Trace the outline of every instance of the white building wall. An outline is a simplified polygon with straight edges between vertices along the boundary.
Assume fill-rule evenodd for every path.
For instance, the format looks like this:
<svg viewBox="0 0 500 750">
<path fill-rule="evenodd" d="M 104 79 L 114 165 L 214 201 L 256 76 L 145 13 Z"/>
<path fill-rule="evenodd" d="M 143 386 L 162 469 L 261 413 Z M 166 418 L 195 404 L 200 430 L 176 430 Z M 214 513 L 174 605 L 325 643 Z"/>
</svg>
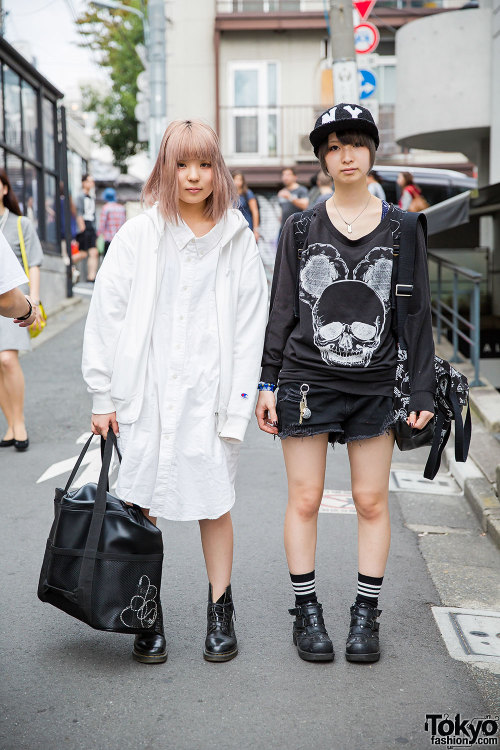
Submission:
<svg viewBox="0 0 500 750">
<path fill-rule="evenodd" d="M 300 142 L 312 129 L 318 110 L 322 108 L 321 101 L 322 46 L 325 35 L 322 31 L 313 31 L 309 34 L 303 31 L 296 33 L 289 31 L 285 34 L 253 33 L 222 34 L 220 52 L 220 99 L 221 111 L 220 126 L 222 147 L 227 160 L 231 164 L 231 141 L 230 132 L 232 125 L 230 108 L 233 104 L 231 86 L 231 67 L 235 62 L 278 62 L 278 97 L 277 104 L 279 120 L 279 153 L 288 156 L 311 158 L 311 147 L 301 148 Z M 239 155 L 235 160 L 239 163 L 244 163 L 246 157 Z M 249 163 L 255 163 L 255 157 L 248 157 Z M 273 159 L 266 159 L 266 163 L 272 163 Z"/>
<path fill-rule="evenodd" d="M 491 10 L 475 8 L 430 16 L 408 24 L 401 28 L 396 35 L 397 77 L 396 138 L 400 144 L 418 148 L 425 148 L 464 152 L 475 164 L 481 161 L 482 140 L 488 137 L 491 118 L 490 104 L 491 90 Z"/>
<path fill-rule="evenodd" d="M 214 128 L 216 122 L 214 29 L 215 19 L 215 0 L 176 0 L 172 2 L 166 1 L 167 29 L 166 33 L 167 57 L 167 122 L 176 119 L 201 118 Z"/>
</svg>

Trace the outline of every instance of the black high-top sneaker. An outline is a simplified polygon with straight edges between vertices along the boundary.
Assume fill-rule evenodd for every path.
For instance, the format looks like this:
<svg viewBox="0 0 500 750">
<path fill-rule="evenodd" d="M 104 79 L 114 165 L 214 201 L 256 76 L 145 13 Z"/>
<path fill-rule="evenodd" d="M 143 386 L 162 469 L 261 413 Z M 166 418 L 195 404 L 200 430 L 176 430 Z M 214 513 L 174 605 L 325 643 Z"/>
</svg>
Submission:
<svg viewBox="0 0 500 750">
<path fill-rule="evenodd" d="M 207 616 L 207 633 L 203 655 L 206 661 L 217 662 L 229 661 L 237 655 L 238 651 L 237 641 L 234 628 L 235 613 L 232 599 L 231 584 L 227 587 L 222 598 L 214 603 L 211 583 L 209 585 Z"/>
<path fill-rule="evenodd" d="M 159 602 L 157 618 L 154 629 L 136 635 L 134 642 L 133 653 L 133 658 L 138 662 L 150 664 L 162 663 L 166 661 L 168 656 L 164 634 L 162 611 L 161 603 Z"/>
<path fill-rule="evenodd" d="M 345 655 L 347 660 L 353 662 L 374 662 L 378 661 L 380 657 L 379 638 L 379 624 L 376 620 L 382 611 L 363 602 L 350 606 L 351 619 L 349 633 L 347 638 Z"/>
<path fill-rule="evenodd" d="M 290 614 L 296 617 L 293 626 L 293 642 L 296 646 L 300 657 L 307 661 L 334 661 L 334 651 L 332 642 L 329 637 L 324 623 L 322 605 L 317 602 L 306 602 L 288 610 Z"/>
</svg>

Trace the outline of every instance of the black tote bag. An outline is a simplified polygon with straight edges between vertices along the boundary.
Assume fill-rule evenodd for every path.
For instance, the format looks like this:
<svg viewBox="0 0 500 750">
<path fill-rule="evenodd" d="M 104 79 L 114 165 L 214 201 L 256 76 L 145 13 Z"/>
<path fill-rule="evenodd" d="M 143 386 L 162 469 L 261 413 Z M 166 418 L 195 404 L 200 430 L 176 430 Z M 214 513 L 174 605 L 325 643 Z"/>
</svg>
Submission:
<svg viewBox="0 0 500 750">
<path fill-rule="evenodd" d="M 55 516 L 48 539 L 38 586 L 38 597 L 96 629 L 131 634 L 154 630 L 159 610 L 163 554 L 163 543 L 161 531 L 145 517 L 139 506 L 127 504 L 107 491 L 109 470 L 113 449 L 116 445 L 116 437 L 110 429 L 102 454 L 102 464 L 98 484 L 89 483 L 78 489 L 69 490 L 93 436 L 89 438 L 79 457 L 64 489 L 57 488 L 55 492 Z"/>
</svg>

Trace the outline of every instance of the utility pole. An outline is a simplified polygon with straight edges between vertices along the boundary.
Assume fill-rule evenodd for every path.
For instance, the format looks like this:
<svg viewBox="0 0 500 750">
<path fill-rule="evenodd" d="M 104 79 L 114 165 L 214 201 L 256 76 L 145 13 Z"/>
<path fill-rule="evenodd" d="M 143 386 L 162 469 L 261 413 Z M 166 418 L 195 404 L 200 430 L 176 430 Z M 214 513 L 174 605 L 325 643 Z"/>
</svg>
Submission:
<svg viewBox="0 0 500 750">
<path fill-rule="evenodd" d="M 352 0 L 330 0 L 329 21 L 330 47 L 332 59 L 334 94 L 334 105 L 343 102 L 359 103 L 359 94 L 358 75 L 354 42 L 354 34 Z"/>
<path fill-rule="evenodd" d="M 149 0 L 147 5 L 149 40 L 147 45 L 149 73 L 150 121 L 149 154 L 151 165 L 155 162 L 166 125 L 166 28 L 164 0 Z"/>
</svg>

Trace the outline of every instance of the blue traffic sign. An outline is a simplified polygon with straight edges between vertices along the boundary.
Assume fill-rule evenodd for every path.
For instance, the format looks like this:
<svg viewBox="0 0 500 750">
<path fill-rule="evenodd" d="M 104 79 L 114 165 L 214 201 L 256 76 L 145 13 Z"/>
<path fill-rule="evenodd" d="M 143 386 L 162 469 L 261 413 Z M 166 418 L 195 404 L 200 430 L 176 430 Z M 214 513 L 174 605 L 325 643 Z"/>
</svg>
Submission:
<svg viewBox="0 0 500 750">
<path fill-rule="evenodd" d="M 370 71 L 363 69 L 358 70 L 359 82 L 360 99 L 362 100 L 368 98 L 375 92 L 376 88 L 376 78 L 374 74 Z"/>
</svg>

